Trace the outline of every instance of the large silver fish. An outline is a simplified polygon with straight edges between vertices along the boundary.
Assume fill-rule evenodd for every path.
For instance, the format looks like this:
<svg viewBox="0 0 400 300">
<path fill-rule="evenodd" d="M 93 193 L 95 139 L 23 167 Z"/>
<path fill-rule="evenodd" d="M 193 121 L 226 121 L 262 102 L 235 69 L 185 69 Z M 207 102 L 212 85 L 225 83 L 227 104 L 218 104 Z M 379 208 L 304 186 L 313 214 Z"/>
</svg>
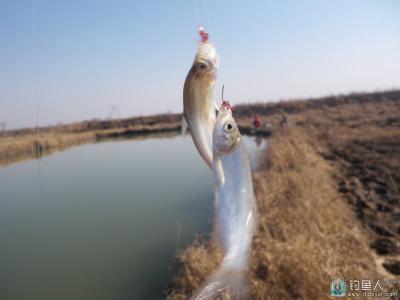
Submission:
<svg viewBox="0 0 400 300">
<path fill-rule="evenodd" d="M 245 280 L 252 240 L 256 227 L 256 218 L 257 212 L 253 188 L 250 163 L 246 149 L 231 111 L 230 106 L 224 103 L 219 110 L 213 133 L 213 162 L 212 166 L 215 182 L 216 231 L 221 243 L 224 253 L 224 258 L 219 268 L 206 282 L 193 298 L 197 300 L 213 299 L 218 295 L 227 291 L 233 299 L 247 299 L 248 294 Z"/>
<path fill-rule="evenodd" d="M 193 64 L 186 78 L 184 85 L 183 97 L 184 113 L 184 118 L 187 123 L 196 148 L 201 156 L 211 169 L 212 166 L 212 133 L 216 117 L 214 103 L 214 94 L 215 84 L 218 66 L 218 57 L 215 48 L 208 40 L 208 34 L 201 28 L 200 33 L 202 40 L 199 44 Z"/>
</svg>

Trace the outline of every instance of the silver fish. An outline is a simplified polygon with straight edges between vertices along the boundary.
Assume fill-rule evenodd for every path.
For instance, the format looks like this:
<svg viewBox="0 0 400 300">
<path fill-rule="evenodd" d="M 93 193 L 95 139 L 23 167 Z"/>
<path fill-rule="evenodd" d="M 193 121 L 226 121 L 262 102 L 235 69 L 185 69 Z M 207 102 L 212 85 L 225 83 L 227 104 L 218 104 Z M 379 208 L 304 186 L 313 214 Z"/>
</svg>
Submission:
<svg viewBox="0 0 400 300">
<path fill-rule="evenodd" d="M 183 93 L 184 117 L 187 123 L 196 148 L 201 156 L 211 169 L 212 165 L 212 133 L 216 117 L 214 105 L 214 92 L 219 60 L 215 48 L 208 40 L 208 34 L 203 29 L 199 32 L 203 39 L 199 44 L 193 64 L 185 80 Z"/>
<path fill-rule="evenodd" d="M 219 268 L 206 282 L 193 298 L 197 300 L 212 299 L 226 290 L 234 299 L 246 299 L 248 295 L 245 280 L 252 240 L 256 227 L 257 212 L 252 180 L 250 163 L 246 149 L 229 106 L 224 103 L 219 110 L 213 133 L 213 171 L 215 182 L 216 231 L 220 240 L 225 255 Z"/>
</svg>

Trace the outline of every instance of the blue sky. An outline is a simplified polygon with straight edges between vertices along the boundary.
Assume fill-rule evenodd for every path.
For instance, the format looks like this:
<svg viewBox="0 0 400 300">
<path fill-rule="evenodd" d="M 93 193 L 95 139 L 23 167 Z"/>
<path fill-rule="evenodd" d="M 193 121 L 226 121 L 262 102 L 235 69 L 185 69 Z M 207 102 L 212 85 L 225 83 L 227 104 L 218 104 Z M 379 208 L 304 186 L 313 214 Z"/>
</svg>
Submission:
<svg viewBox="0 0 400 300">
<path fill-rule="evenodd" d="M 47 125 L 95 118 L 122 117 L 182 110 L 182 88 L 184 79 L 193 59 L 198 38 L 196 30 L 199 25 L 206 26 L 221 58 L 217 94 L 219 99 L 220 87 L 224 83 L 226 96 L 233 104 L 258 101 L 275 101 L 281 99 L 314 96 L 400 87 L 400 1 L 378 0 L 294 1 L 213 1 L 209 0 L 153 1 L 117 1 L 33 0 L 36 13 L 36 38 L 34 42 L 32 0 L 0 0 L 0 122 L 7 122 L 8 128 L 36 125 L 36 92 L 39 105 L 39 125 Z"/>
</svg>

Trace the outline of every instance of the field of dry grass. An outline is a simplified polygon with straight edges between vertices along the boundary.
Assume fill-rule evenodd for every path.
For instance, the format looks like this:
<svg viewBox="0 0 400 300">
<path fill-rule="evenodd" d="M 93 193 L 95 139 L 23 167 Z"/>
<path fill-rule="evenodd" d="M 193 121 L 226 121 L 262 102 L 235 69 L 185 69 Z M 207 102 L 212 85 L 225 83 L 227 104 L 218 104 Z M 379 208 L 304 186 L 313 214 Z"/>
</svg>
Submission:
<svg viewBox="0 0 400 300">
<path fill-rule="evenodd" d="M 377 274 L 374 259 L 369 250 L 368 243 L 361 227 L 335 186 L 331 177 L 332 169 L 315 151 L 307 141 L 307 137 L 300 129 L 288 128 L 271 137 L 269 149 L 266 155 L 264 168 L 254 172 L 254 182 L 260 217 L 259 231 L 254 240 L 251 257 L 250 285 L 253 299 L 327 299 L 330 281 L 335 278 L 376 278 Z M 186 299 L 216 267 L 220 258 L 218 249 L 197 241 L 179 256 L 180 270 L 169 299 Z"/>
<path fill-rule="evenodd" d="M 400 275 L 400 99 L 396 101 L 384 101 L 360 105 L 350 104 L 335 109 L 310 111 L 302 116 L 295 117 L 294 121 L 319 143 L 315 145 L 319 150 L 321 156 L 335 168 L 334 176 L 338 191 L 343 195 L 368 233 L 370 245 L 378 256 L 384 269 L 395 275 Z"/>
<path fill-rule="evenodd" d="M 298 104 L 300 108 L 286 111 L 288 122 L 283 126 L 278 126 L 282 110 L 273 110 L 268 114 L 274 129 L 262 166 L 252 174 L 260 215 L 258 234 L 254 237 L 249 278 L 252 299 L 329 299 L 329 284 L 334 278 L 356 279 L 371 278 L 394 279 L 400 275 L 400 222 L 400 93 L 393 93 L 388 97 L 380 95 L 373 100 L 363 101 L 350 101 L 346 98 L 336 103 L 328 101 L 327 105 L 303 102 Z M 203 236 L 177 255 L 178 271 L 173 284 L 167 292 L 169 299 L 186 299 L 218 265 L 221 258 L 219 248 Z M 260 114 L 262 104 L 246 107 L 246 113 L 242 113 L 240 122 L 249 122 L 250 115 Z M 296 105 L 282 103 L 280 107 Z"/>
</svg>

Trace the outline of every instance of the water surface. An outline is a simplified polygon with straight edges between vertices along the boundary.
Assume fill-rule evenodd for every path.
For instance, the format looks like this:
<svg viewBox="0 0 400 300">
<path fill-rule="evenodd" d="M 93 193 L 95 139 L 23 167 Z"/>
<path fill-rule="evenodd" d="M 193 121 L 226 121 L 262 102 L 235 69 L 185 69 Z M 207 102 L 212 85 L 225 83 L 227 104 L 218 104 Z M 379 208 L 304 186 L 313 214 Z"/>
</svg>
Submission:
<svg viewBox="0 0 400 300">
<path fill-rule="evenodd" d="M 140 140 L 125 140 L 84 145 L 43 157 L 40 163 L 40 179 L 37 160 L 21 162 L 0 169 L 0 299 L 4 300 L 105 299 L 164 299 L 163 291 L 173 276 L 175 251 L 193 241 L 196 233 L 207 233 L 211 230 L 212 208 L 212 175 L 197 153 L 189 136 L 178 136 Z M 244 137 L 252 156 L 252 165 L 256 165 L 256 155 L 266 146 L 264 141 L 258 149 L 253 138 Z"/>
</svg>

